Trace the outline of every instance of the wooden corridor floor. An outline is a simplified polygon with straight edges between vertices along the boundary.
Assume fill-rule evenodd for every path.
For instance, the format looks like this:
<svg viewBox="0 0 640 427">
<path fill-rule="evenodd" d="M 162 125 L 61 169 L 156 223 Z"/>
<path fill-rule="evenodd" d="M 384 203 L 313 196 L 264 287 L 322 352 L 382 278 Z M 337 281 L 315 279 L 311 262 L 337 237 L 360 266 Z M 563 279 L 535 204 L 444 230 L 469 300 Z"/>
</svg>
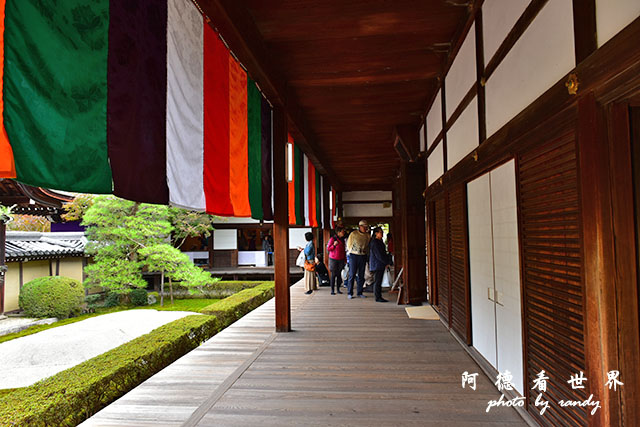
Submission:
<svg viewBox="0 0 640 427">
<path fill-rule="evenodd" d="M 291 288 L 293 333 L 274 334 L 274 300 L 269 301 L 145 382 L 85 422 L 83 426 L 327 426 L 525 426 L 524 422 L 512 408 L 498 408 L 486 413 L 487 401 L 499 398 L 499 394 L 490 381 L 438 320 L 409 319 L 403 307 L 391 302 L 386 304 L 376 303 L 370 293 L 368 298 L 348 300 L 346 294 L 332 296 L 326 287 L 308 296 L 304 294 L 301 281 Z M 476 391 L 461 388 L 461 374 L 465 371 L 479 373 Z"/>
</svg>

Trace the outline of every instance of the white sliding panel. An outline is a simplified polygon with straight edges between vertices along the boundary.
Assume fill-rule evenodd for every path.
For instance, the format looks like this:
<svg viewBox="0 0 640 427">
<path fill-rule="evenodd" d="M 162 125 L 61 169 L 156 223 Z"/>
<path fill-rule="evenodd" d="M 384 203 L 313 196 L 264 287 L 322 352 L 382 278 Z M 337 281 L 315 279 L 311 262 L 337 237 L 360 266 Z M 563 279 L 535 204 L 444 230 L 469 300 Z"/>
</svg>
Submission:
<svg viewBox="0 0 640 427">
<path fill-rule="evenodd" d="M 305 247 L 308 242 L 306 240 L 304 234 L 313 230 L 310 228 L 289 228 L 289 248 L 292 249 L 299 247 Z"/>
<path fill-rule="evenodd" d="M 489 289 L 494 289 L 491 207 L 490 180 L 488 173 L 467 184 L 468 227 L 469 249 L 469 261 L 471 300 L 472 331 L 473 345 L 494 368 L 497 363 L 496 352 L 495 303 L 489 299 Z"/>
<path fill-rule="evenodd" d="M 427 134 L 426 144 L 428 149 L 441 131 L 442 129 L 442 110 L 441 95 L 441 91 L 439 91 L 435 98 L 432 106 L 426 118 Z"/>
<path fill-rule="evenodd" d="M 428 158 L 428 185 L 430 185 L 443 175 L 444 171 L 444 160 L 443 145 L 441 141 Z"/>
<path fill-rule="evenodd" d="M 451 116 L 467 93 L 472 87 L 476 81 L 475 24 L 472 25 L 445 78 L 446 109 L 447 119 Z"/>
<path fill-rule="evenodd" d="M 530 2 L 530 0 L 492 0 L 484 2 L 482 7 L 483 35 L 485 65 L 488 63 L 522 14 Z"/>
<path fill-rule="evenodd" d="M 640 16 L 640 0 L 596 0 L 596 16 L 597 38 L 598 47 L 603 45 L 634 20 Z"/>
<path fill-rule="evenodd" d="M 214 250 L 233 250 L 237 249 L 237 242 L 238 238 L 236 229 L 215 229 L 213 233 L 214 233 Z"/>
<path fill-rule="evenodd" d="M 491 190 L 494 248 L 494 265 L 496 300 L 496 329 L 498 353 L 498 360 L 497 369 L 502 372 L 509 370 L 513 376 L 513 384 L 520 393 L 524 395 L 524 382 L 522 353 L 521 296 L 519 256 L 515 162 L 512 160 L 490 172 L 491 178 Z"/>
<path fill-rule="evenodd" d="M 450 169 L 479 145 L 477 98 L 474 98 L 453 125 L 447 132 L 447 167 Z"/>
<path fill-rule="evenodd" d="M 487 137 L 493 134 L 575 67 L 572 0 L 554 0 L 548 2 L 491 76 L 486 85 L 486 103 Z"/>
</svg>

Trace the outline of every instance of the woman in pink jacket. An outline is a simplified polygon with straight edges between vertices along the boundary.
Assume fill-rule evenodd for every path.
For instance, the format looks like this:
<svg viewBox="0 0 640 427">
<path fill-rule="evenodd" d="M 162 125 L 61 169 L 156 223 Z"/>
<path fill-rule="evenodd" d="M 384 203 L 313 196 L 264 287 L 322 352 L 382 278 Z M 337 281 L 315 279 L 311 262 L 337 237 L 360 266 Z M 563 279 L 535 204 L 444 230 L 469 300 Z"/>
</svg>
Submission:
<svg viewBox="0 0 640 427">
<path fill-rule="evenodd" d="M 336 292 L 341 295 L 340 287 L 342 284 L 341 272 L 345 265 L 346 261 L 345 240 L 344 242 L 345 231 L 343 227 L 336 227 L 335 231 L 335 235 L 331 237 L 328 243 L 327 248 L 329 256 L 329 268 L 331 275 L 330 281 L 331 285 L 331 294 L 335 296 Z"/>
</svg>

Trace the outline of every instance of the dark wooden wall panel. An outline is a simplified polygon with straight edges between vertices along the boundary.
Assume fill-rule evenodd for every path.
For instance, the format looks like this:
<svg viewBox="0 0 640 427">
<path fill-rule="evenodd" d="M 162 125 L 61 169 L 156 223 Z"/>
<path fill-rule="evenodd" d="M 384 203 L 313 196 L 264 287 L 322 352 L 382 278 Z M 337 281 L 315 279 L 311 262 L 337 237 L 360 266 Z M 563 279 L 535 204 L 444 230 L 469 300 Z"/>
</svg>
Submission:
<svg viewBox="0 0 640 427">
<path fill-rule="evenodd" d="M 449 193 L 448 197 L 449 207 L 448 211 L 449 215 L 450 275 L 451 297 L 451 327 L 465 342 L 470 343 L 471 335 L 469 326 L 470 312 L 469 302 L 468 261 L 466 195 L 465 186 L 458 186 Z"/>
<path fill-rule="evenodd" d="M 440 313 L 448 325 L 450 325 L 451 319 L 450 311 L 451 297 L 449 274 L 449 237 L 447 228 L 448 219 L 446 198 L 444 197 L 435 201 L 435 220 L 436 234 L 437 268 L 436 277 L 438 301 L 437 307 Z"/>
<path fill-rule="evenodd" d="M 234 268 L 238 266 L 238 250 L 214 250 L 213 257 L 213 267 L 220 268 L 230 267 L 234 267 Z"/>
<path fill-rule="evenodd" d="M 585 389 L 573 390 L 567 382 L 571 375 L 585 370 L 584 318 L 584 294 L 582 282 L 582 253 L 578 182 L 578 170 L 575 137 L 572 132 L 546 144 L 542 144 L 519 156 L 519 200 L 522 246 L 524 305 L 524 317 L 526 332 L 526 384 L 530 384 L 540 371 L 544 370 L 550 378 L 545 398 L 555 402 L 565 399 L 582 400 L 588 396 L 588 380 Z M 589 416 L 583 408 L 561 408 L 557 405 L 552 405 L 542 418 L 534 407 L 530 411 L 542 425 L 586 425 Z M 537 390 L 530 390 L 531 399 L 536 399 Z"/>
</svg>

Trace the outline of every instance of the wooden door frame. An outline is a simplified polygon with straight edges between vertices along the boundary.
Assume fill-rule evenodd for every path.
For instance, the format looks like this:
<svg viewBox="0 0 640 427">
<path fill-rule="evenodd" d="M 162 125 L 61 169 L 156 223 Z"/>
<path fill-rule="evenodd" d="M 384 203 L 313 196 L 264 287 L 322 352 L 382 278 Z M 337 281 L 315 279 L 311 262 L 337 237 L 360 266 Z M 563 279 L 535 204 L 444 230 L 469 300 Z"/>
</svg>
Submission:
<svg viewBox="0 0 640 427">
<path fill-rule="evenodd" d="M 583 233 L 585 304 L 585 339 L 587 369 L 592 393 L 601 401 L 602 411 L 592 420 L 591 425 L 632 425 L 640 416 L 640 335 L 638 331 L 639 319 L 635 218 L 629 114 L 630 93 L 620 94 L 614 99 L 600 97 L 598 93 L 592 92 L 582 97 L 578 104 L 579 119 L 578 130 L 580 165 Z M 606 386 L 607 372 L 618 369 L 623 386 L 615 392 Z M 640 85 L 626 85 L 640 92 Z"/>
<path fill-rule="evenodd" d="M 640 335 L 638 331 L 639 320 L 637 256 L 636 228 L 635 215 L 634 202 L 633 166 L 631 160 L 631 148 L 632 144 L 630 122 L 630 103 L 625 100 L 608 105 L 606 110 L 607 122 L 611 188 L 612 232 L 614 238 L 616 309 L 618 358 L 619 368 L 624 383 L 618 396 L 621 401 L 621 417 L 626 426 L 628 421 L 640 419 L 640 356 Z"/>
</svg>

